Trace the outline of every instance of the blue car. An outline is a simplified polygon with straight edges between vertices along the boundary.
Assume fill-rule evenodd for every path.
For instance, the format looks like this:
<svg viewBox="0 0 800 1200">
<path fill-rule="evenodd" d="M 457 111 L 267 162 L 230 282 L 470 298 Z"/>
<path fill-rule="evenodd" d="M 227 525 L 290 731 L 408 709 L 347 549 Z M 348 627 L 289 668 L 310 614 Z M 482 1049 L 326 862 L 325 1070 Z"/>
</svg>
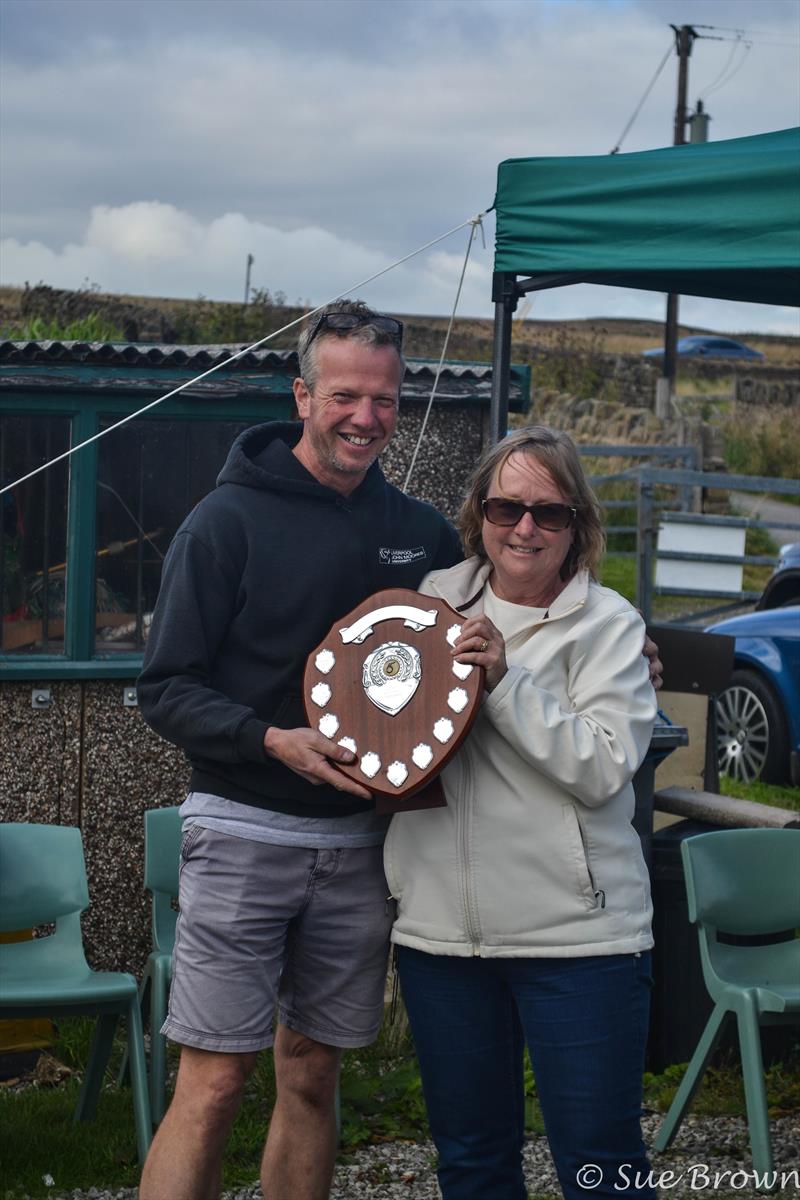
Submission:
<svg viewBox="0 0 800 1200">
<path fill-rule="evenodd" d="M 729 686 L 717 697 L 717 748 L 720 773 L 745 782 L 762 781 L 780 783 L 788 781 L 800 787 L 800 596 L 794 594 L 794 602 L 726 619 L 709 627 L 709 631 L 735 637 L 734 668 Z"/>
<path fill-rule="evenodd" d="M 754 361 L 763 361 L 765 357 L 763 353 L 753 349 L 740 342 L 730 338 L 712 335 L 696 335 L 680 339 L 677 343 L 676 349 L 679 357 L 706 358 L 723 358 Z M 664 351 L 663 347 L 655 347 L 642 352 L 644 356 L 652 358 L 663 357 Z"/>
<path fill-rule="evenodd" d="M 785 544 L 780 550 L 778 563 L 763 592 L 756 606 L 757 610 L 767 609 L 800 604 L 800 542 Z"/>
</svg>

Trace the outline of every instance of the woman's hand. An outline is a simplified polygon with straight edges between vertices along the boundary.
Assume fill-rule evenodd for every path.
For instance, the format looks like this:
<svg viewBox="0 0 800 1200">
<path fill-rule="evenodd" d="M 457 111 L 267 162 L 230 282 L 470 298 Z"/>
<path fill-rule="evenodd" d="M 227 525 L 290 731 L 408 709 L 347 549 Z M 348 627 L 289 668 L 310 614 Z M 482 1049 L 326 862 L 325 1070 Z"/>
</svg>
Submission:
<svg viewBox="0 0 800 1200">
<path fill-rule="evenodd" d="M 455 642 L 452 653 L 454 658 L 461 663 L 478 665 L 485 669 L 485 687 L 488 692 L 492 692 L 507 672 L 507 664 L 505 654 L 505 643 L 502 635 L 486 615 L 483 614 L 466 620 L 462 626 L 460 635 Z"/>
</svg>

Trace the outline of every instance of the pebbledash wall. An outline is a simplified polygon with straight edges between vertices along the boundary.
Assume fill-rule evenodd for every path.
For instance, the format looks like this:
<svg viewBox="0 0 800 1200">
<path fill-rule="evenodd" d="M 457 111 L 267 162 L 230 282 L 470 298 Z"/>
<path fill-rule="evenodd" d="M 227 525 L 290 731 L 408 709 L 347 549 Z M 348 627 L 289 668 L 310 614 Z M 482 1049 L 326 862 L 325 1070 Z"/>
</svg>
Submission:
<svg viewBox="0 0 800 1200">
<path fill-rule="evenodd" d="M 236 430 L 266 420 L 294 417 L 291 383 L 298 370 L 293 352 L 255 352 L 81 451 L 76 456 L 0 497 L 0 598 L 3 616 L 0 649 L 0 792 L 3 820 L 79 825 L 83 834 L 91 902 L 82 924 L 91 966 L 140 972 L 150 947 L 149 906 L 143 891 L 143 811 L 182 802 L 189 772 L 181 752 L 155 735 L 141 719 L 133 691 L 163 555 L 171 535 L 193 503 L 210 488 Z M 231 355 L 230 347 L 10 342 L 0 345 L 0 487 Z M 444 368 L 409 490 L 454 517 L 469 473 L 487 441 L 491 368 L 483 364 L 449 363 Z M 382 463 L 389 478 L 402 487 L 433 383 L 436 363 L 412 359 L 404 381 L 398 432 Z M 530 396 L 529 368 L 512 368 L 511 410 L 527 412 Z"/>
</svg>

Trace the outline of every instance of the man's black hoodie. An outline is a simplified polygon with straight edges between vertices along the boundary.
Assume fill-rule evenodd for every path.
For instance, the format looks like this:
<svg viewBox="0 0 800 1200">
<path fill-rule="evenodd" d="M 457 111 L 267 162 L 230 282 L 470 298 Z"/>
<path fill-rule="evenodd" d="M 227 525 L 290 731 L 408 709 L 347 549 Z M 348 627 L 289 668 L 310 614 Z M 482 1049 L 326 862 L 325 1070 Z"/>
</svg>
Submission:
<svg viewBox="0 0 800 1200">
<path fill-rule="evenodd" d="M 306 725 L 301 696 L 305 659 L 334 623 L 373 592 L 391 587 L 415 588 L 428 571 L 457 563 L 462 556 L 455 531 L 432 506 L 406 496 L 387 482 L 376 462 L 360 485 L 346 497 L 320 484 L 291 453 L 303 430 L 300 424 L 272 422 L 248 429 L 235 440 L 215 489 L 198 504 L 178 530 L 168 552 L 138 687 L 141 714 L 157 733 L 184 749 L 192 765 L 191 788 L 267 809 L 311 816 L 340 816 L 370 808 L 369 803 L 325 785 L 315 786 L 264 753 L 264 736 L 269 725 L 291 728 Z"/>
</svg>

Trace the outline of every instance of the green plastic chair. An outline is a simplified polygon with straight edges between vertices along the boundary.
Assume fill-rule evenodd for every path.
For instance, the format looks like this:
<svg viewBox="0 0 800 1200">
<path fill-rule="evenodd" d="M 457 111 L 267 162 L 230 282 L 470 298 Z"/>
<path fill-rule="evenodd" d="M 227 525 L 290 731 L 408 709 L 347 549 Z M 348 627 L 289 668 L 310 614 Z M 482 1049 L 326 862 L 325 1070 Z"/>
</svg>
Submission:
<svg viewBox="0 0 800 1200">
<path fill-rule="evenodd" d="M 85 960 L 79 916 L 90 904 L 80 829 L 40 824 L 0 823 L 0 932 L 29 929 L 55 922 L 55 931 L 49 936 L 0 945 L 0 1015 L 5 1017 L 93 1015 L 97 1017 L 88 1064 L 74 1114 L 75 1122 L 93 1119 L 120 1014 L 126 1017 L 138 1151 L 141 1162 L 146 1157 L 152 1134 L 141 1019 L 136 981 L 132 975 L 119 972 L 92 971 Z"/>
<path fill-rule="evenodd" d="M 150 997 L 150 1099 L 154 1123 L 162 1120 L 166 1105 L 166 1038 L 159 1032 L 166 1017 L 176 928 L 179 867 L 182 823 L 178 810 L 176 806 L 145 811 L 145 846 L 144 887 L 151 893 L 152 901 L 151 919 L 153 948 L 148 957 L 140 991 L 140 998 L 144 1003 L 149 989 Z"/>
<path fill-rule="evenodd" d="M 178 887 L 182 825 L 178 806 L 147 810 L 144 815 L 144 888 L 151 893 L 152 948 L 146 963 L 139 991 L 140 1008 L 143 1014 L 149 1010 L 150 1050 L 149 1090 L 152 1119 L 156 1125 L 163 1119 L 166 1107 L 166 1040 L 160 1030 L 166 1016 L 172 969 L 172 955 L 176 933 Z M 128 1063 L 125 1057 L 120 1069 L 120 1080 L 125 1079 Z"/>
<path fill-rule="evenodd" d="M 672 1104 L 654 1142 L 655 1151 L 665 1151 L 673 1139 L 730 1017 L 737 1021 L 753 1166 L 760 1176 L 774 1171 L 760 1038 L 760 1024 L 800 1023 L 800 942 L 797 938 L 753 945 L 758 936 L 785 934 L 800 927 L 800 829 L 770 829 L 758 828 L 719 831 L 688 838 L 681 843 L 690 920 L 697 925 L 702 968 L 706 986 L 715 1005 Z M 733 944 L 718 935 L 734 935 L 750 944 Z M 767 1183 L 758 1190 L 775 1190 Z"/>
</svg>

